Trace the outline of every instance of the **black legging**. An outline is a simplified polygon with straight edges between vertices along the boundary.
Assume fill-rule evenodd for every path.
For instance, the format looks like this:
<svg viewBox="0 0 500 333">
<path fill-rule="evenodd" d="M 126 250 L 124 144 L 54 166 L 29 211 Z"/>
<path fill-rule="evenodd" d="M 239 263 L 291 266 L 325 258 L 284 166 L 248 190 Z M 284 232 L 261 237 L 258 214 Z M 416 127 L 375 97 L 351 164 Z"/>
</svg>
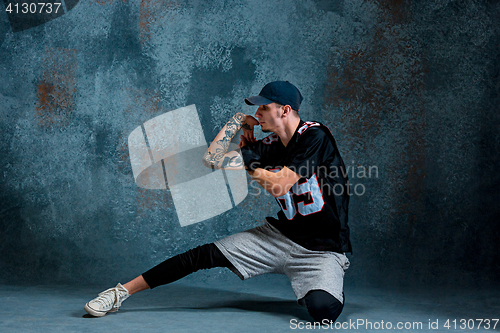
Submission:
<svg viewBox="0 0 500 333">
<path fill-rule="evenodd" d="M 161 263 L 144 273 L 142 275 L 148 285 L 152 289 L 158 286 L 173 282 L 201 269 L 207 269 L 217 267 L 225 267 L 234 271 L 235 268 L 217 247 L 214 243 L 209 243 L 195 248 L 183 253 L 170 258 Z M 309 313 L 315 321 L 320 322 L 325 319 L 335 321 L 342 311 L 343 304 L 326 291 L 320 290 L 310 290 L 301 301 L 306 305 Z"/>
<path fill-rule="evenodd" d="M 178 280 L 188 275 L 201 269 L 207 269 L 217 267 L 235 268 L 215 245 L 214 243 L 211 243 L 199 246 L 184 253 L 177 255 L 166 260 L 142 274 L 143 277 L 151 289 L 161 285 L 167 284 Z"/>
</svg>

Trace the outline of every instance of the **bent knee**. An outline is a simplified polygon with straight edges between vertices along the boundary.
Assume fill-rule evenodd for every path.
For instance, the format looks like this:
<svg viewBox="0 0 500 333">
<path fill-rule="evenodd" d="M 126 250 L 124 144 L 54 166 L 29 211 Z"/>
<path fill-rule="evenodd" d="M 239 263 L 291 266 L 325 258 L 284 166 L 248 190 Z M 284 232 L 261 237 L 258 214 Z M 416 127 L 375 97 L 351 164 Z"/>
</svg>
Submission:
<svg viewBox="0 0 500 333">
<path fill-rule="evenodd" d="M 304 297 L 305 303 L 307 307 L 308 311 L 315 321 L 320 322 L 325 319 L 335 321 L 343 310 L 343 303 L 327 292 L 322 290 L 312 290 Z"/>
</svg>

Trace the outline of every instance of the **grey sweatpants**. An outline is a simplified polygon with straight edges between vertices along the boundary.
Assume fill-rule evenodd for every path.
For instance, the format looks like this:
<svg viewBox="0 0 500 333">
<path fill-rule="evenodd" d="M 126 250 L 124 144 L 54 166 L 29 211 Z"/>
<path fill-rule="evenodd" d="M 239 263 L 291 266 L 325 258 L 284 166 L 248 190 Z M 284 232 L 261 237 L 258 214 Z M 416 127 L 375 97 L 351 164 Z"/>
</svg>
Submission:
<svg viewBox="0 0 500 333">
<path fill-rule="evenodd" d="M 266 273 L 283 274 L 289 278 L 296 297 L 299 301 L 311 290 L 322 290 L 326 291 L 343 303 L 343 284 L 344 272 L 349 266 L 349 259 L 343 254 L 326 251 L 315 251 L 309 250 L 295 243 L 281 233 L 273 226 L 266 221 L 264 225 L 226 237 L 213 243 L 235 267 L 234 273 L 243 280 Z"/>
</svg>

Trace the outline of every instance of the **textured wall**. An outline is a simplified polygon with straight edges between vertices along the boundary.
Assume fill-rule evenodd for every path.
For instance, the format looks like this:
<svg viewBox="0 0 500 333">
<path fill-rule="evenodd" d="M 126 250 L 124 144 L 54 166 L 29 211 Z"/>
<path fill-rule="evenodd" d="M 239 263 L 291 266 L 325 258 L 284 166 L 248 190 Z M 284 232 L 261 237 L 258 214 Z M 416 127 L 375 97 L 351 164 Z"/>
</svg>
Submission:
<svg viewBox="0 0 500 333">
<path fill-rule="evenodd" d="M 32 29 L 13 33 L 3 6 L 0 15 L 0 180 L 0 278 L 6 282 L 29 281 L 92 282 L 131 278 L 168 256 L 254 226 L 279 209 L 270 196 L 250 196 L 236 208 L 204 222 L 180 228 L 169 191 L 143 190 L 134 185 L 126 138 L 133 129 L 159 114 L 196 103 L 208 143 L 234 112 L 255 112 L 243 103 L 243 98 L 257 93 L 266 82 L 283 78 L 297 85 L 305 97 L 301 112 L 303 119 L 321 121 L 331 127 L 347 166 L 356 172 L 350 183 L 364 185 L 365 193 L 351 199 L 350 220 L 354 253 L 347 283 L 454 284 L 500 280 L 499 229 L 499 137 L 500 5 L 498 1 L 308 0 L 248 1 L 83 0 L 65 15 Z M 363 178 L 359 169 L 375 165 L 379 173 Z M 226 274 L 216 271 L 199 276 Z"/>
</svg>

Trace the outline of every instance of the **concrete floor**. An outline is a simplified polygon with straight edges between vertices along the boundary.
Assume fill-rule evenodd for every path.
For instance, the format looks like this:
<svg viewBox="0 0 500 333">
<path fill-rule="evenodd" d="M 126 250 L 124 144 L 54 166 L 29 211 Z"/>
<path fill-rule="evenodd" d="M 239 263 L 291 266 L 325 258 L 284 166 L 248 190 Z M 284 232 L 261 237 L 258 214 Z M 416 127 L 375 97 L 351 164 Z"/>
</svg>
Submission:
<svg viewBox="0 0 500 333">
<path fill-rule="evenodd" d="M 84 332 L 89 331 L 112 332 L 277 332 L 306 331 L 295 324 L 305 325 L 312 320 L 305 309 L 297 304 L 286 277 L 273 275 L 241 281 L 235 277 L 202 281 L 189 277 L 178 282 L 134 295 L 123 303 L 121 310 L 101 318 L 94 318 L 86 314 L 83 309 L 85 303 L 110 286 L 92 287 L 20 286 L 0 285 L 0 332 Z M 337 329 L 330 327 L 316 328 L 316 331 L 378 332 L 387 330 L 387 322 L 391 322 L 395 331 L 446 332 L 487 332 L 500 331 L 500 321 L 493 330 L 494 321 L 489 329 L 485 329 L 483 324 L 477 329 L 479 321 L 475 321 L 475 330 L 460 329 L 460 319 L 500 319 L 500 290 L 459 290 L 450 288 L 421 292 L 345 287 L 346 304 L 337 324 L 343 323 L 344 329 Z M 397 322 L 421 322 L 423 327 L 411 329 L 396 329 Z M 429 330 L 429 321 L 438 323 L 438 329 Z M 457 329 L 451 321 L 449 330 L 444 325 L 448 319 L 456 321 Z M 372 328 L 360 324 L 361 320 L 372 322 Z M 350 325 L 359 322 L 359 326 Z"/>
</svg>

